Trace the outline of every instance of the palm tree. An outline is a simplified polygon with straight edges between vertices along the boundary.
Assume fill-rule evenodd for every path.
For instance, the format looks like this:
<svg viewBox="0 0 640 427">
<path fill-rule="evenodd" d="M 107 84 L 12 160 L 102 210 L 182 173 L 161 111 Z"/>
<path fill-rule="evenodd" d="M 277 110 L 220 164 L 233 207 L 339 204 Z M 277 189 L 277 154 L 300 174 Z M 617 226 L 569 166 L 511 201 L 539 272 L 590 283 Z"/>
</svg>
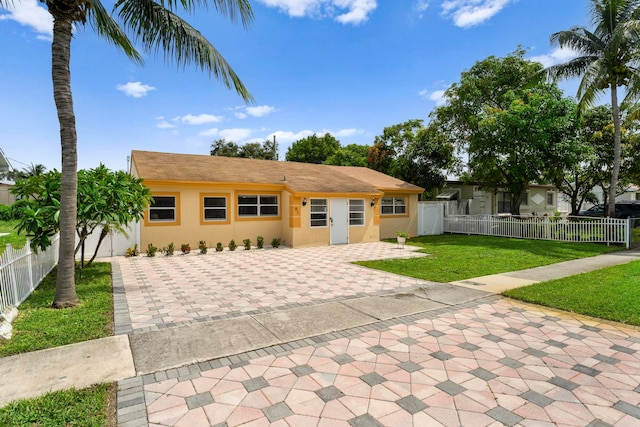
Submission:
<svg viewBox="0 0 640 427">
<path fill-rule="evenodd" d="M 254 17 L 248 0 L 185 0 L 180 2 L 173 0 L 116 0 L 112 15 L 107 12 L 100 0 L 45 0 L 45 4 L 53 19 L 52 62 L 52 77 L 54 97 L 59 122 L 62 159 L 60 211 L 59 221 L 60 231 L 60 248 L 56 287 L 53 306 L 60 308 L 72 306 L 78 303 L 75 287 L 74 261 L 77 188 L 77 138 L 69 69 L 71 41 L 74 26 L 79 27 L 89 24 L 99 35 L 122 50 L 132 60 L 141 64 L 142 60 L 127 33 L 147 51 L 164 54 L 179 66 L 194 65 L 214 76 L 228 88 L 232 88 L 247 102 L 252 101 L 252 97 L 233 70 L 211 43 L 198 31 L 177 15 L 177 11 L 192 13 L 199 7 L 211 7 L 234 22 L 239 17 L 245 29 Z M 6 6 L 20 0 L 0 0 L 0 6 Z"/>
<path fill-rule="evenodd" d="M 577 52 L 578 56 L 565 63 L 552 66 L 546 69 L 548 76 L 554 79 L 582 77 L 577 94 L 581 111 L 593 105 L 598 95 L 608 90 L 610 94 L 614 129 L 614 160 L 611 180 L 609 201 L 614 201 L 620 169 L 621 133 L 620 105 L 617 88 L 626 87 L 626 100 L 636 96 L 640 81 L 640 22 L 638 18 L 640 11 L 640 0 L 590 0 L 590 12 L 592 24 L 596 28 L 592 31 L 582 27 L 576 27 L 551 35 L 551 44 L 569 48 Z M 615 203 L 609 203 L 608 214 L 612 218 L 615 214 Z"/>
</svg>

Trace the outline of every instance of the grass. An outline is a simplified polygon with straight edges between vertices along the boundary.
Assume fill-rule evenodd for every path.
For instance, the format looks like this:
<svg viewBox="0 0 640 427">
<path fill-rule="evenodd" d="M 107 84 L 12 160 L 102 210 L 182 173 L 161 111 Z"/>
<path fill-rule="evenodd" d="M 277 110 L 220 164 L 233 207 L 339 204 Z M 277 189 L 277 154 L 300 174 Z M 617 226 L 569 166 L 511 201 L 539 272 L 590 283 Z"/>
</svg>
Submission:
<svg viewBox="0 0 640 427">
<path fill-rule="evenodd" d="M 591 272 L 556 280 L 548 281 L 506 291 L 504 295 L 524 301 L 590 316 L 633 325 L 640 326 L 640 261 L 635 261 L 630 263 L 606 268 Z"/>
<path fill-rule="evenodd" d="M 416 258 L 357 262 L 357 264 L 372 268 L 425 280 L 440 282 L 449 282 L 519 270 L 597 255 L 618 250 L 621 248 L 590 243 L 572 243 L 536 240 L 511 239 L 485 236 L 449 235 L 438 236 L 425 236 L 414 238 L 408 241 L 409 244 L 422 247 L 421 252 L 427 253 L 428 257 Z"/>
<path fill-rule="evenodd" d="M 18 318 L 13 321 L 13 338 L 0 345 L 0 357 L 70 344 L 113 335 L 113 321 L 111 275 L 111 265 L 107 263 L 95 263 L 90 268 L 85 268 L 81 279 L 77 279 L 76 284 L 77 295 L 82 302 L 78 306 L 67 309 L 52 309 L 51 305 L 55 291 L 56 269 L 51 272 L 29 298 L 20 305 Z M 16 401 L 0 409 L 0 426 L 116 426 L 115 396 L 116 392 L 116 384 L 101 384 L 81 390 L 75 389 L 53 392 L 37 398 Z"/>
<path fill-rule="evenodd" d="M 78 306 L 63 310 L 51 308 L 55 290 L 56 268 L 51 272 L 29 298 L 20 305 L 18 318 L 13 321 L 13 338 L 0 345 L 0 357 L 70 344 L 113 335 L 113 323 L 111 277 L 111 265 L 107 263 L 94 263 L 91 267 L 84 269 L 83 277 L 76 282 L 77 295 L 82 302 Z"/>
<path fill-rule="evenodd" d="M 14 227 L 19 223 L 16 219 L 11 221 L 0 221 L 0 233 L 11 233 L 8 235 L 0 237 L 0 254 L 4 253 L 7 244 L 11 244 L 15 248 L 22 248 L 26 242 L 26 238 L 24 234 L 19 234 L 15 231 Z"/>
<path fill-rule="evenodd" d="M 38 398 L 15 401 L 0 409 L 0 425 L 9 427 L 20 426 L 49 426 L 53 427 L 62 426 L 102 427 L 107 426 L 115 426 L 114 418 L 109 414 L 115 410 L 112 406 L 115 402 L 109 397 L 115 394 L 115 384 L 101 384 L 80 391 L 73 389 L 48 393 Z"/>
</svg>

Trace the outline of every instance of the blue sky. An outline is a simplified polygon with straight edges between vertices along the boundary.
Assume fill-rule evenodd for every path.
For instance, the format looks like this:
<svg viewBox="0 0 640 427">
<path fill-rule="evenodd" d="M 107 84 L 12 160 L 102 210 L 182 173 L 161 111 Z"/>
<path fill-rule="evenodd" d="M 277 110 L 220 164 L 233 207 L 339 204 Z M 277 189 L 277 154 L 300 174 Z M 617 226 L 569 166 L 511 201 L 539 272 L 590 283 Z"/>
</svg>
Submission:
<svg viewBox="0 0 640 427">
<path fill-rule="evenodd" d="M 96 37 L 90 28 L 77 30 L 72 45 L 72 88 L 77 121 L 79 168 L 92 168 L 101 162 L 113 169 L 125 169 L 131 149 L 183 153 L 208 154 L 211 141 L 223 137 L 238 143 L 266 140 L 276 134 L 282 160 L 291 142 L 314 133 L 332 132 L 343 144 L 370 144 L 385 127 L 412 119 L 428 119 L 428 114 L 441 100 L 442 91 L 459 79 L 460 73 L 490 55 L 503 56 L 514 51 L 519 44 L 530 50 L 527 56 L 550 64 L 568 59 L 571 53 L 549 46 L 551 33 L 588 23 L 587 0 L 252 0 L 255 19 L 248 31 L 223 19 L 211 11 L 203 11 L 186 19 L 203 33 L 225 57 L 256 99 L 254 105 L 245 105 L 240 97 L 196 68 L 179 69 L 154 55 L 145 55 L 145 67 L 137 66 L 106 42 Z M 36 0 L 15 0 L 12 9 L 0 9 L 0 146 L 15 168 L 41 163 L 50 169 L 60 167 L 59 129 L 52 94 L 50 74 L 51 18 Z M 561 85 L 572 97 L 575 93 L 575 83 Z"/>
</svg>

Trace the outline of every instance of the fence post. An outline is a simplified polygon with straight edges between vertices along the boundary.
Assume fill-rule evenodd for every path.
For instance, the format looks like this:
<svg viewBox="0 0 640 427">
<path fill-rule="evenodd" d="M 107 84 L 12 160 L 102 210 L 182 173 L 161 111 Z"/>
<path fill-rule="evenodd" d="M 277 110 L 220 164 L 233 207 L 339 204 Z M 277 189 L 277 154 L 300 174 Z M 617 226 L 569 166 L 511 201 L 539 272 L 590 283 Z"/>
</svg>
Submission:
<svg viewBox="0 0 640 427">
<path fill-rule="evenodd" d="M 14 261 L 15 250 L 11 244 L 7 244 L 5 252 L 7 255 L 9 274 L 9 279 L 11 283 L 12 291 L 12 300 L 8 302 L 12 305 L 17 306 L 19 297 L 18 298 L 17 279 L 15 272 Z"/>
<path fill-rule="evenodd" d="M 30 291 L 33 292 L 35 288 L 34 280 L 33 278 L 32 259 L 33 253 L 31 249 L 30 239 L 28 238 L 27 237 L 25 246 L 27 247 L 27 257 L 28 273 L 29 277 Z"/>
<path fill-rule="evenodd" d="M 632 230 L 631 223 L 632 219 L 627 217 L 626 222 L 626 249 L 630 249 L 632 240 Z"/>
</svg>

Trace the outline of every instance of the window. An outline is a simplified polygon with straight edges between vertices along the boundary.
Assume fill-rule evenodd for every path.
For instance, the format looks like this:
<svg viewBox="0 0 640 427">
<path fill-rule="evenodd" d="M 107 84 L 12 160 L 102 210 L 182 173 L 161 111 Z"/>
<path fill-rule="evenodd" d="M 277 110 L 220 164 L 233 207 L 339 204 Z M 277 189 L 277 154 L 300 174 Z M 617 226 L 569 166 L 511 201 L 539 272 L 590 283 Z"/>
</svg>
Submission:
<svg viewBox="0 0 640 427">
<path fill-rule="evenodd" d="M 530 192 L 526 191 L 521 202 L 521 206 L 528 206 L 529 194 L 529 193 Z"/>
<path fill-rule="evenodd" d="M 395 215 L 406 214 L 406 198 L 402 197 L 396 197 L 392 198 L 390 197 L 386 197 L 381 199 L 381 215 Z"/>
<path fill-rule="evenodd" d="M 226 197 L 221 197 L 205 196 L 203 199 L 203 210 L 204 208 L 203 217 L 204 221 L 225 221 L 227 218 L 227 207 L 226 205 L 227 201 Z"/>
<path fill-rule="evenodd" d="M 365 224 L 365 203 L 363 199 L 349 199 L 349 226 L 361 226 Z"/>
<path fill-rule="evenodd" d="M 238 215 L 241 217 L 269 217 L 278 216 L 279 210 L 278 199 L 278 195 L 238 195 Z"/>
<path fill-rule="evenodd" d="M 546 194 L 546 205 L 549 206 L 555 206 L 554 199 L 555 201 L 555 193 L 552 191 L 548 191 Z"/>
<path fill-rule="evenodd" d="M 511 193 L 500 191 L 497 193 L 498 213 L 510 213 L 511 211 L 512 196 Z"/>
<path fill-rule="evenodd" d="M 176 212 L 177 203 L 176 202 L 176 196 L 153 196 L 153 202 L 149 208 L 149 222 L 175 222 L 177 217 Z"/>
<path fill-rule="evenodd" d="M 328 223 L 327 221 L 328 217 L 328 208 L 327 199 L 310 199 L 310 227 L 327 227 Z"/>
</svg>

